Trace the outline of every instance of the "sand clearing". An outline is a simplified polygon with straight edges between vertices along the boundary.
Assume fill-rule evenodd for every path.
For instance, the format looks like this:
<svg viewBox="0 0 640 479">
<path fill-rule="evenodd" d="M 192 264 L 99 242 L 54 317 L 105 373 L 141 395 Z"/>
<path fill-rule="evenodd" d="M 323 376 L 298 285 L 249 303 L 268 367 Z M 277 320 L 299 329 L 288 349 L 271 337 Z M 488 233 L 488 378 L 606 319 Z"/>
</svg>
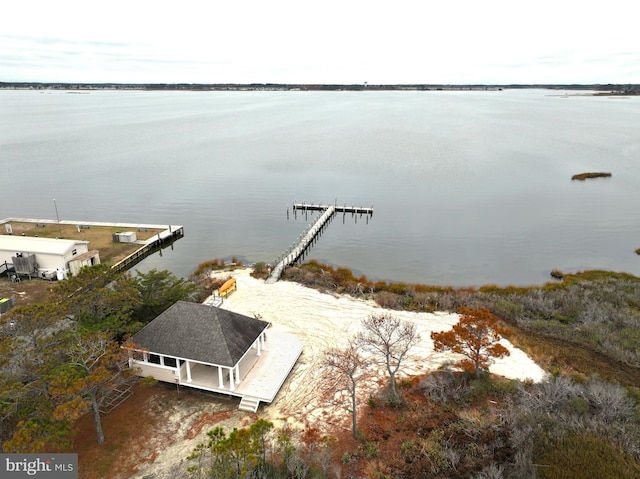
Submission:
<svg viewBox="0 0 640 479">
<path fill-rule="evenodd" d="M 329 346 L 341 346 L 360 329 L 360 322 L 373 313 L 389 312 L 403 320 L 415 323 L 422 339 L 411 351 L 400 372 L 399 377 L 422 374 L 456 358 L 450 353 L 435 353 L 429 332 L 447 330 L 459 320 L 457 314 L 445 313 L 420 313 L 386 310 L 369 301 L 355 299 L 349 296 L 328 294 L 292 282 L 280 281 L 274 284 L 267 284 L 250 276 L 250 270 L 235 270 L 231 275 L 237 280 L 237 290 L 228 297 L 221 307 L 236 312 L 250 316 L 259 315 L 262 319 L 271 323 L 274 330 L 295 334 L 305 347 L 297 364 L 272 404 L 264 407 L 264 412 L 271 420 L 280 419 L 295 423 L 315 422 L 314 419 L 327 418 L 323 408 L 319 403 L 316 384 L 322 354 Z M 538 381 L 544 379 L 545 373 L 530 357 L 506 341 L 502 341 L 512 355 L 495 362 L 490 369 L 493 373 L 514 379 Z M 380 377 L 385 377 L 384 370 L 379 370 Z"/>
</svg>

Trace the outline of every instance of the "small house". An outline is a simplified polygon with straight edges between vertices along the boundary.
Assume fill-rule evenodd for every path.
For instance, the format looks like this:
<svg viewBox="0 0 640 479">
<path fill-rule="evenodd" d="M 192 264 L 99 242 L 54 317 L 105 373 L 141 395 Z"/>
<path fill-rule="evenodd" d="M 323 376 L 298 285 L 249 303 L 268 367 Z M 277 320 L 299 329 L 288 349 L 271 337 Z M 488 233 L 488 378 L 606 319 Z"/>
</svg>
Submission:
<svg viewBox="0 0 640 479">
<path fill-rule="evenodd" d="M 270 334 L 267 349 L 267 332 L 270 326 L 268 322 L 209 305 L 178 301 L 134 335 L 132 339 L 136 349 L 130 352 L 130 366 L 137 368 L 140 376 L 150 376 L 160 381 L 241 397 L 240 409 L 255 411 L 261 401 L 268 403 L 272 401 L 302 352 L 302 346 L 293 335 L 280 333 Z"/>
</svg>

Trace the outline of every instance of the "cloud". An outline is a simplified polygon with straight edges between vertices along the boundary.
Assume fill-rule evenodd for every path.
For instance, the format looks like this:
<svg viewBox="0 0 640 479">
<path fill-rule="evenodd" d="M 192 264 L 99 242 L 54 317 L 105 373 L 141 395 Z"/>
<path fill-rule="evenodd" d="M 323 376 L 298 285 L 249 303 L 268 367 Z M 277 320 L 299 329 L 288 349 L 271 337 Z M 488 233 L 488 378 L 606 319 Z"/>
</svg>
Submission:
<svg viewBox="0 0 640 479">
<path fill-rule="evenodd" d="M 499 0 L 447 2 L 436 3 L 413 0 L 400 0 L 393 4 L 373 0 L 327 1 L 318 5 L 290 0 L 223 2 L 193 0 L 183 4 L 161 0 L 114 1 L 104 5 L 68 0 L 55 2 L 34 0 L 7 4 L 4 17 L 15 19 L 3 25 L 0 81 L 135 82 L 215 82 L 388 83 L 529 83 L 553 81 L 559 83 L 640 82 L 638 55 L 625 46 L 635 44 L 635 26 L 631 15 L 619 15 L 611 20 L 601 13 L 570 0 L 559 2 L 541 0 L 532 6 Z M 607 11 L 614 11 L 622 0 L 611 0 Z"/>
</svg>

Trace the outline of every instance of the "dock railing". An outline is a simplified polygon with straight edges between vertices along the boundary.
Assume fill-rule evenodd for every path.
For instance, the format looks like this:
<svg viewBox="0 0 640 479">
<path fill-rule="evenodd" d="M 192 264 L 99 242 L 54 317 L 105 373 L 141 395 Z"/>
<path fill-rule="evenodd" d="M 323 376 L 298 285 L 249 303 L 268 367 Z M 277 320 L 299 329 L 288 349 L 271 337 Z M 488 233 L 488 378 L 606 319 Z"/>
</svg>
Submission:
<svg viewBox="0 0 640 479">
<path fill-rule="evenodd" d="M 323 204 L 300 203 L 294 202 L 293 207 L 294 215 L 298 211 L 307 211 L 322 212 L 315 221 L 308 223 L 303 232 L 297 239 L 274 263 L 271 273 L 267 279 L 266 283 L 275 283 L 281 276 L 285 268 L 295 263 L 302 258 L 309 250 L 313 243 L 319 236 L 334 217 L 336 212 L 349 213 L 362 215 L 366 215 L 367 219 L 373 215 L 373 207 L 353 207 Z M 289 217 L 289 211 L 287 208 L 287 217 Z"/>
</svg>

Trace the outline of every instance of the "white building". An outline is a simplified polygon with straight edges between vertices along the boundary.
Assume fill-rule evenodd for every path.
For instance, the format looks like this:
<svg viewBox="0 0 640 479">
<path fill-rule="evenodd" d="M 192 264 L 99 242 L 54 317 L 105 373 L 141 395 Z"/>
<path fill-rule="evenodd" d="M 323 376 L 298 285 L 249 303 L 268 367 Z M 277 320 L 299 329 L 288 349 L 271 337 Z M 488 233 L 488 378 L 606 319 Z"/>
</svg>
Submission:
<svg viewBox="0 0 640 479">
<path fill-rule="evenodd" d="M 135 367 L 139 375 L 152 377 L 159 381 L 196 388 L 241 398 L 239 409 L 255 412 L 261 402 L 271 403 L 302 352 L 302 344 L 291 334 L 271 332 L 269 336 L 269 348 L 266 347 L 268 322 L 219 308 L 202 304 L 178 301 L 162 313 L 133 336 L 133 348 L 129 345 L 130 353 L 130 366 Z"/>
<path fill-rule="evenodd" d="M 97 250 L 94 256 L 87 258 L 89 241 L 5 235 L 0 235 L 0 264 L 8 263 L 13 265 L 17 274 L 27 274 L 49 279 L 61 279 L 70 273 L 75 274 L 79 264 L 83 265 L 100 263 Z M 80 262 L 75 260 L 82 258 Z"/>
</svg>

